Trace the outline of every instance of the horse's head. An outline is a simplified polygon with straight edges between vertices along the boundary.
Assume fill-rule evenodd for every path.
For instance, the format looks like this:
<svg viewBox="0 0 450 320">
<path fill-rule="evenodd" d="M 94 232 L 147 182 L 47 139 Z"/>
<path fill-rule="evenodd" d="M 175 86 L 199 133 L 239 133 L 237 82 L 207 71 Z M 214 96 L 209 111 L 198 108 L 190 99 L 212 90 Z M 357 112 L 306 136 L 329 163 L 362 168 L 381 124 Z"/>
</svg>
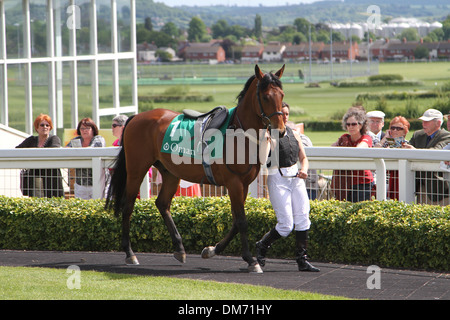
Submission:
<svg viewBox="0 0 450 320">
<path fill-rule="evenodd" d="M 284 134 L 285 130 L 285 126 L 282 115 L 282 102 L 284 97 L 284 93 L 282 88 L 282 84 L 280 80 L 284 71 L 285 65 L 274 74 L 271 73 L 263 74 L 258 65 L 255 65 L 255 76 L 258 81 L 257 88 L 257 98 L 259 109 L 258 111 L 265 127 L 270 127 L 279 130 L 280 134 Z"/>
</svg>

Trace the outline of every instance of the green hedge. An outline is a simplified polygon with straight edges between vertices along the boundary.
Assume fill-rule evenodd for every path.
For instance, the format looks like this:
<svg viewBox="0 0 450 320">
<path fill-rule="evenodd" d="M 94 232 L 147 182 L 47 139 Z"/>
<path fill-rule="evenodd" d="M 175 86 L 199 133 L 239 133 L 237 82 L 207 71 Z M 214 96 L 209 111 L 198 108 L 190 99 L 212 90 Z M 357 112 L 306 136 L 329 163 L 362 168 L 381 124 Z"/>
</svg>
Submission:
<svg viewBox="0 0 450 320">
<path fill-rule="evenodd" d="M 356 96 L 356 101 L 367 100 L 374 100 L 378 101 L 383 99 L 390 100 L 401 100 L 416 99 L 414 98 L 421 99 L 433 99 L 450 96 L 450 93 L 440 93 L 442 92 L 427 90 L 429 91 L 419 91 L 409 92 L 405 91 L 401 92 L 394 91 L 388 92 L 366 93 L 361 93 Z"/>
<path fill-rule="evenodd" d="M 390 80 L 382 81 L 384 80 L 368 81 L 351 81 L 343 80 L 345 81 L 338 82 L 336 86 L 336 87 L 341 88 L 346 88 L 371 87 L 394 86 L 402 87 L 407 86 L 421 86 L 424 84 L 420 81 L 410 81 L 402 80 L 404 81 L 394 80 Z"/>
<path fill-rule="evenodd" d="M 348 263 L 373 264 L 380 266 L 441 270 L 450 271 L 450 207 L 406 204 L 392 201 L 374 201 L 354 203 L 331 201 L 311 201 L 310 257 L 314 260 Z M 120 220 L 111 213 L 103 211 L 104 201 L 98 200 L 32 199 L 0 197 L 0 249 L 120 251 Z M 182 236 L 187 252 L 199 254 L 203 247 L 217 243 L 231 227 L 230 201 L 228 197 L 210 198 L 192 198 L 180 197 L 174 199 L 172 206 L 172 216 Z M 154 199 L 137 201 L 135 212 L 132 217 L 132 241 L 134 250 L 138 252 L 172 252 L 172 245 L 166 228 L 154 204 Z M 276 218 L 270 203 L 267 199 L 257 199 L 249 198 L 246 203 L 247 216 L 249 224 L 249 239 L 251 246 L 266 232 L 276 224 Z M 269 252 L 272 257 L 294 257 L 294 236 L 292 235 L 275 243 Z M 240 237 L 236 236 L 223 254 L 240 255 Z"/>
<path fill-rule="evenodd" d="M 377 81 L 401 81 L 403 80 L 403 76 L 399 74 L 380 74 L 376 75 L 373 75 L 368 77 L 368 81 L 370 82 Z"/>
</svg>

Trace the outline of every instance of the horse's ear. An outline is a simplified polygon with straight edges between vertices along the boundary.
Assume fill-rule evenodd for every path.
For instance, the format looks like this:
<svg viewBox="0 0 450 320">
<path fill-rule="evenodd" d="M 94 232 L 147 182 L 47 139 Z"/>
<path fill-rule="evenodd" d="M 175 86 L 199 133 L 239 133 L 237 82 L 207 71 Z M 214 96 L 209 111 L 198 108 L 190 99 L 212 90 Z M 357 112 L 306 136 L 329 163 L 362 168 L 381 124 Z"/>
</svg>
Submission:
<svg viewBox="0 0 450 320">
<path fill-rule="evenodd" d="M 264 75 L 261 71 L 258 65 L 255 65 L 255 75 L 258 80 L 261 80 L 264 76 Z"/>
<path fill-rule="evenodd" d="M 285 66 L 285 64 L 284 64 L 281 69 L 277 71 L 275 75 L 279 78 L 281 78 L 284 72 Z"/>
</svg>

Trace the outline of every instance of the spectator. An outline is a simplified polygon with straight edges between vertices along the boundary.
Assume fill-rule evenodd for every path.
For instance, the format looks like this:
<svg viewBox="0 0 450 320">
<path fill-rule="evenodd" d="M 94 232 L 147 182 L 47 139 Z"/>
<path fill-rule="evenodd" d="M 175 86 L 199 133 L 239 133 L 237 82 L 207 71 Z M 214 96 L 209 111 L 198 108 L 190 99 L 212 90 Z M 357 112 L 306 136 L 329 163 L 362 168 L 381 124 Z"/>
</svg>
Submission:
<svg viewBox="0 0 450 320">
<path fill-rule="evenodd" d="M 415 132 L 409 142 L 403 144 L 403 148 L 410 149 L 442 149 L 450 143 L 450 132 L 440 128 L 443 122 L 443 115 L 439 110 L 433 109 L 429 109 L 424 112 L 423 116 L 419 118 L 422 122 L 423 129 Z M 431 200 L 433 202 L 440 202 L 444 197 L 448 197 L 449 191 L 449 183 L 443 179 L 442 173 L 438 172 L 416 172 L 416 193 L 418 193 L 418 202 L 421 203 L 425 202 L 430 203 L 426 200 Z"/>
<path fill-rule="evenodd" d="M 442 168 L 447 171 L 443 173 L 444 178 L 447 184 L 448 183 L 450 182 L 450 161 L 443 161 L 443 166 L 441 163 L 441 166 Z M 448 197 L 444 197 L 444 201 L 441 201 L 440 205 L 444 205 L 446 206 L 450 205 L 450 197 L 446 196 Z M 442 149 L 444 150 L 450 150 L 450 144 L 449 144 Z M 447 126 L 449 126 L 448 123 Z"/>
<path fill-rule="evenodd" d="M 46 197 L 63 197 L 64 193 L 61 173 L 59 169 L 25 169 L 21 171 L 21 189 L 24 196 L 37 197 L 37 196 Z M 34 120 L 34 128 L 38 135 L 28 137 L 15 148 L 57 148 L 61 147 L 61 141 L 59 137 L 50 133 L 53 128 L 52 120 L 47 114 L 41 114 Z"/>
<path fill-rule="evenodd" d="M 105 140 L 102 136 L 98 135 L 98 128 L 92 119 L 88 118 L 83 118 L 78 124 L 77 128 L 77 132 L 78 136 L 72 139 L 67 145 L 67 147 L 105 147 Z M 75 197 L 87 200 L 88 199 L 92 199 L 93 195 L 92 180 L 92 168 L 80 168 L 75 170 L 76 172 L 76 176 L 74 185 L 74 189 Z M 101 178 L 104 180 L 104 173 Z"/>
<path fill-rule="evenodd" d="M 118 139 L 113 142 L 113 146 L 120 146 L 121 144 L 121 139 L 124 127 L 126 122 L 128 118 L 126 115 L 119 115 L 115 117 L 114 117 L 112 121 L 112 130 L 113 136 L 117 137 Z"/>
<path fill-rule="evenodd" d="M 368 200 L 371 198 L 371 190 L 373 183 L 373 176 L 370 170 L 336 170 L 333 172 L 332 185 L 332 189 L 334 190 L 335 198 L 339 200 L 347 200 L 353 202 Z M 342 125 L 343 129 L 348 131 L 348 133 L 341 136 L 332 146 L 347 147 L 368 148 L 372 147 L 372 139 L 367 133 L 367 118 L 364 110 L 356 107 L 351 107 L 344 116 L 342 120 Z"/>
<path fill-rule="evenodd" d="M 423 129 L 415 132 L 414 133 L 409 143 L 403 145 L 403 148 L 412 149 L 441 149 L 449 143 L 450 143 L 450 133 L 444 129 L 440 129 L 443 122 L 443 116 L 441 112 L 437 110 L 433 109 L 429 109 L 424 112 L 423 116 L 419 118 L 422 122 Z"/>
<path fill-rule="evenodd" d="M 375 147 L 392 148 L 401 148 L 404 143 L 406 143 L 405 138 L 409 131 L 410 125 L 406 118 L 401 116 L 397 116 L 391 120 L 389 125 L 389 129 L 384 137 L 380 142 L 375 145 Z M 387 195 L 389 199 L 398 199 L 399 195 L 398 170 L 389 170 L 388 173 L 389 179 L 388 186 L 388 195 Z"/>
<path fill-rule="evenodd" d="M 385 135 L 385 133 L 381 130 L 384 126 L 384 119 L 385 115 L 382 111 L 374 110 L 376 111 L 371 111 L 366 114 L 368 119 L 369 135 L 371 136 L 373 145 L 371 146 L 375 146 L 375 144 L 381 141 Z"/>
<path fill-rule="evenodd" d="M 449 114 L 445 116 L 445 117 L 447 121 L 447 130 L 450 131 L 450 111 Z"/>
</svg>

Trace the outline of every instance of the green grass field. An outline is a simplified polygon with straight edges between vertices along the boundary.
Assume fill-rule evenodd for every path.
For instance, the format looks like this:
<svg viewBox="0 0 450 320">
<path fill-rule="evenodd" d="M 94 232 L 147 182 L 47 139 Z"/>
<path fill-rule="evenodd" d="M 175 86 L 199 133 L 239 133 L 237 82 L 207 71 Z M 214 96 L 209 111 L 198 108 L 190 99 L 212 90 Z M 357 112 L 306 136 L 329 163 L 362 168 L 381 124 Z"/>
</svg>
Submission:
<svg viewBox="0 0 450 320">
<path fill-rule="evenodd" d="M 304 84 L 296 84 L 284 83 L 285 99 L 299 114 L 295 114 L 296 119 L 304 120 L 311 119 L 326 119 L 339 110 L 345 110 L 354 102 L 357 95 L 361 93 L 368 92 L 430 90 L 438 87 L 450 79 L 450 62 L 434 62 L 432 63 L 379 63 L 379 74 L 402 74 L 405 80 L 415 80 L 422 81 L 425 85 L 417 87 L 397 87 L 351 88 L 337 88 L 332 86 L 327 82 L 321 83 L 319 88 L 306 88 Z M 222 104 L 230 107 L 236 104 L 235 98 L 243 87 L 245 80 L 244 78 L 241 85 L 190 85 L 190 91 L 214 96 L 213 106 Z M 166 107 L 178 110 L 186 106 L 203 110 L 211 109 L 211 103 L 183 103 L 155 104 L 155 107 Z M 139 86 L 139 95 L 158 94 L 163 93 L 168 87 L 164 86 Z M 404 105 L 404 101 L 393 102 L 390 108 L 394 109 Z M 292 69 L 297 70 L 298 66 L 287 64 L 285 74 Z M 420 107 L 426 108 L 428 101 L 418 101 Z M 253 73 L 253 66 L 248 64 L 248 77 Z M 203 66 L 207 68 L 216 68 L 213 66 Z M 300 111 L 305 112 L 302 116 Z M 357 78 L 360 80 L 365 78 Z"/>
<path fill-rule="evenodd" d="M 304 300 L 345 300 L 345 298 L 298 291 L 283 290 L 262 286 L 246 285 L 195 280 L 189 280 L 164 277 L 141 276 L 90 271 L 80 271 L 80 288 L 69 289 L 67 282 L 74 284 L 69 278 L 72 274 L 66 273 L 66 269 L 30 268 L 18 267 L 0 267 L 0 300 Z"/>
<path fill-rule="evenodd" d="M 402 74 L 405 80 L 415 80 L 422 81 L 424 85 L 413 87 L 384 87 L 362 88 L 337 88 L 332 86 L 327 82 L 320 83 L 320 88 L 306 88 L 304 84 L 284 83 L 285 99 L 291 106 L 291 119 L 295 122 L 307 122 L 313 120 L 339 119 L 355 101 L 358 94 L 368 92 L 379 92 L 427 90 L 437 89 L 450 79 L 450 62 L 435 62 L 431 63 L 379 63 L 379 74 Z M 205 74 L 210 73 L 217 76 L 225 76 L 239 72 L 238 76 L 242 77 L 242 84 L 223 84 L 193 85 L 189 86 L 189 92 L 197 92 L 204 95 L 213 95 L 214 102 L 186 102 L 152 103 L 151 108 L 166 108 L 180 111 L 185 108 L 207 111 L 218 105 L 224 105 L 228 107 L 233 107 L 237 104 L 236 97 L 242 89 L 247 78 L 252 76 L 254 65 L 229 66 L 225 65 L 217 66 L 204 65 L 200 68 L 207 69 Z M 24 88 L 16 78 L 17 70 L 8 70 L 9 86 L 9 107 L 10 126 L 20 130 L 24 130 L 24 112 L 25 98 L 23 94 Z M 33 89 L 33 116 L 48 112 L 48 100 L 47 87 L 35 85 Z M 90 102 L 92 93 L 89 86 L 80 86 L 78 95 L 79 101 L 79 117 L 91 116 L 91 109 Z M 337 139 L 339 133 L 333 132 L 318 133 L 304 132 L 308 135 L 314 136 L 313 142 L 314 146 L 328 146 Z M 64 124 L 66 128 L 70 128 L 70 88 L 67 84 L 63 86 L 64 106 Z M 139 86 L 138 95 L 150 95 L 161 94 L 172 86 L 164 85 Z M 408 101 L 402 100 L 396 101 L 390 100 L 386 102 L 388 110 L 401 113 Z M 421 112 L 433 105 L 435 99 L 417 99 L 413 102 Z M 108 98 L 112 91 L 105 86 L 101 86 L 99 95 L 102 100 L 101 107 L 109 107 Z M 285 74 L 290 77 L 297 72 L 299 65 L 295 64 L 287 64 Z M 102 117 L 100 128 L 109 128 L 111 117 Z M 365 106 L 368 111 L 376 108 L 376 101 L 368 101 Z M 281 66 L 275 65 L 263 65 L 263 70 L 275 70 Z M 194 72 L 192 66 L 186 65 L 183 72 L 188 75 Z M 150 72 L 143 67 L 139 67 L 143 78 Z M 78 70 L 85 76 L 88 72 L 88 65 Z M 102 69 L 102 74 L 107 73 L 106 67 Z M 126 87 L 122 88 L 125 93 L 130 90 Z"/>
<path fill-rule="evenodd" d="M 434 62 L 432 63 L 379 63 L 379 74 L 402 74 L 405 80 L 412 80 L 421 81 L 424 85 L 413 87 L 384 87 L 362 88 L 337 88 L 326 82 L 320 83 L 320 88 L 308 88 L 303 84 L 296 84 L 284 83 L 285 99 L 291 106 L 291 120 L 295 122 L 307 122 L 311 120 L 329 120 L 330 118 L 339 119 L 356 100 L 356 95 L 367 92 L 386 92 L 395 91 L 399 92 L 421 90 L 435 90 L 450 80 L 450 62 Z M 185 108 L 189 108 L 204 111 L 210 110 L 213 106 L 222 105 L 233 108 L 236 104 L 236 96 L 242 89 L 245 81 L 244 79 L 242 85 L 193 85 L 189 87 L 190 92 L 196 92 L 215 97 L 213 102 L 182 103 L 178 102 L 172 103 L 154 103 L 153 108 L 163 107 L 180 111 Z M 305 131 L 315 146 L 328 146 L 335 141 L 344 132 L 311 132 Z M 161 94 L 168 89 L 166 85 L 160 86 L 139 86 L 139 95 Z M 406 108 L 407 100 L 391 100 L 386 102 L 388 110 L 399 113 Z M 433 105 L 435 99 L 415 99 L 414 103 L 421 112 Z M 368 101 L 365 106 L 368 111 L 376 108 L 376 101 Z M 297 66 L 288 64 L 286 68 L 287 72 L 291 69 L 297 70 Z M 254 69 L 249 64 L 249 77 Z M 363 80 L 366 78 L 359 78 L 356 80 Z"/>
</svg>

